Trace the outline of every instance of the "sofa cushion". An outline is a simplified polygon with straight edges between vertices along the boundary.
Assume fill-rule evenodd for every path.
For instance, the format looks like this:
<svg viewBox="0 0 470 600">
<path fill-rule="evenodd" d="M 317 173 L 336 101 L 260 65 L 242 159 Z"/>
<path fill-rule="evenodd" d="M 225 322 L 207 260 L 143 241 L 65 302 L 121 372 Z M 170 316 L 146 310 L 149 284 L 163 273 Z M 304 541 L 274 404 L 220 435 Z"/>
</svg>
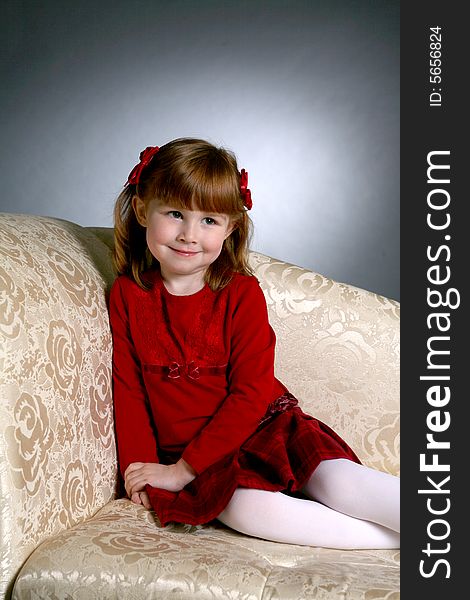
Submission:
<svg viewBox="0 0 470 600">
<path fill-rule="evenodd" d="M 153 513 L 126 500 L 118 500 L 110 503 L 91 519 L 43 543 L 27 561 L 15 583 L 13 600 L 30 600 L 34 598 L 71 598 L 75 600 L 148 599 L 174 598 L 182 600 L 219 598 L 256 600 L 324 598 L 344 598 L 362 600 L 396 600 L 399 596 L 399 552 L 390 550 L 346 551 L 297 546 L 270 542 L 244 536 L 215 523 L 204 526 L 171 525 L 161 528 Z"/>
</svg>

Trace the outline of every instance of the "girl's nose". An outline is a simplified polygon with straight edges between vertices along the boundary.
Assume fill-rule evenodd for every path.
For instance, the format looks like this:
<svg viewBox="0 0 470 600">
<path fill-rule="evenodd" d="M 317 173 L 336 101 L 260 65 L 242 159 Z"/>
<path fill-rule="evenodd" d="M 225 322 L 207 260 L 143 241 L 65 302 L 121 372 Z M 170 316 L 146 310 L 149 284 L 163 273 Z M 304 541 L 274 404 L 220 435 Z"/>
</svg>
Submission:
<svg viewBox="0 0 470 600">
<path fill-rule="evenodd" d="M 196 224 L 190 221 L 191 220 L 187 220 L 182 222 L 182 226 L 179 232 L 178 237 L 178 241 L 189 243 L 196 242 L 197 238 Z"/>
</svg>

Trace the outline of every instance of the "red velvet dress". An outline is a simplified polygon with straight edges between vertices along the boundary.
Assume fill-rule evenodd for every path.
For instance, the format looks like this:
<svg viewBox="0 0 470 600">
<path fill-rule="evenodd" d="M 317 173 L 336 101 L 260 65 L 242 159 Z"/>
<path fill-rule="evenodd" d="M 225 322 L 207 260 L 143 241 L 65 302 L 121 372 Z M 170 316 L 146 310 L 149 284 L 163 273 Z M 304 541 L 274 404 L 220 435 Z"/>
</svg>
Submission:
<svg viewBox="0 0 470 600">
<path fill-rule="evenodd" d="M 322 459 L 346 458 L 359 462 L 358 458 L 345 442 L 325 424 L 303 413 L 294 397 L 274 375 L 275 335 L 268 321 L 265 298 L 256 278 L 235 274 L 229 285 L 219 292 L 212 292 L 208 286 L 191 296 L 173 296 L 166 290 L 158 271 L 149 272 L 153 289 L 144 291 L 126 276 L 119 277 L 113 285 L 110 298 L 110 318 L 113 336 L 113 393 L 119 464 L 122 475 L 131 462 L 159 462 L 172 465 L 181 457 L 194 468 L 198 476 L 179 493 L 146 486 L 150 501 L 162 524 L 173 521 L 191 524 L 202 524 L 214 519 L 225 508 L 238 486 L 291 493 L 299 492 Z"/>
</svg>

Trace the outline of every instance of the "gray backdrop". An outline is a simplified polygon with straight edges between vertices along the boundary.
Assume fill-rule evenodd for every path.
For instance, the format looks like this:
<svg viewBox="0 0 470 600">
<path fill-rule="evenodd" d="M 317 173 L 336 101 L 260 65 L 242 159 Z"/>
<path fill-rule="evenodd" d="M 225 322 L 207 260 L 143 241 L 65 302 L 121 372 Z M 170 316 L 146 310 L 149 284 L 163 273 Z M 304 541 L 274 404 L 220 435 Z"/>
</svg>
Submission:
<svg viewBox="0 0 470 600">
<path fill-rule="evenodd" d="M 1 148 L 2 210 L 55 216 L 86 225 L 111 226 L 114 200 L 143 147 L 160 145 L 176 137 L 197 136 L 232 149 L 248 172 L 254 203 L 252 214 L 256 232 L 252 248 L 349 283 L 399 300 L 399 2 L 383 0 L 232 0 L 112 0 L 51 0 L 43 1 L 2 1 L 1 130 L 5 139 Z"/>
</svg>

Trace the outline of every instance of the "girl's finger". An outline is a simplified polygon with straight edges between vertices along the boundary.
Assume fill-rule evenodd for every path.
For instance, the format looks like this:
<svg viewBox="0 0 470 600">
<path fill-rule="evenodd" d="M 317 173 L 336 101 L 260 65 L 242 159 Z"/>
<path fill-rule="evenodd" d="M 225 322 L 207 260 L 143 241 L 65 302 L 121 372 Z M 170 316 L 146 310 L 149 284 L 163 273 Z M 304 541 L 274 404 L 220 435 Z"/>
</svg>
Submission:
<svg viewBox="0 0 470 600">
<path fill-rule="evenodd" d="M 132 494 L 131 499 L 132 502 L 136 504 L 142 504 L 142 501 L 140 497 L 139 493 L 135 492 L 137 493 Z"/>
<path fill-rule="evenodd" d="M 142 502 L 142 503 L 146 509 L 151 509 L 152 507 L 147 492 L 143 491 L 144 492 L 140 492 L 140 498 Z"/>
<path fill-rule="evenodd" d="M 135 478 L 131 480 L 129 480 L 128 485 L 130 494 L 143 491 L 148 482 L 146 477 L 141 476 Z"/>
<path fill-rule="evenodd" d="M 131 491 L 135 491 L 133 489 L 140 478 L 138 472 L 136 475 L 135 473 L 125 478 L 124 486 L 126 490 L 129 495 L 131 494 Z"/>
</svg>

